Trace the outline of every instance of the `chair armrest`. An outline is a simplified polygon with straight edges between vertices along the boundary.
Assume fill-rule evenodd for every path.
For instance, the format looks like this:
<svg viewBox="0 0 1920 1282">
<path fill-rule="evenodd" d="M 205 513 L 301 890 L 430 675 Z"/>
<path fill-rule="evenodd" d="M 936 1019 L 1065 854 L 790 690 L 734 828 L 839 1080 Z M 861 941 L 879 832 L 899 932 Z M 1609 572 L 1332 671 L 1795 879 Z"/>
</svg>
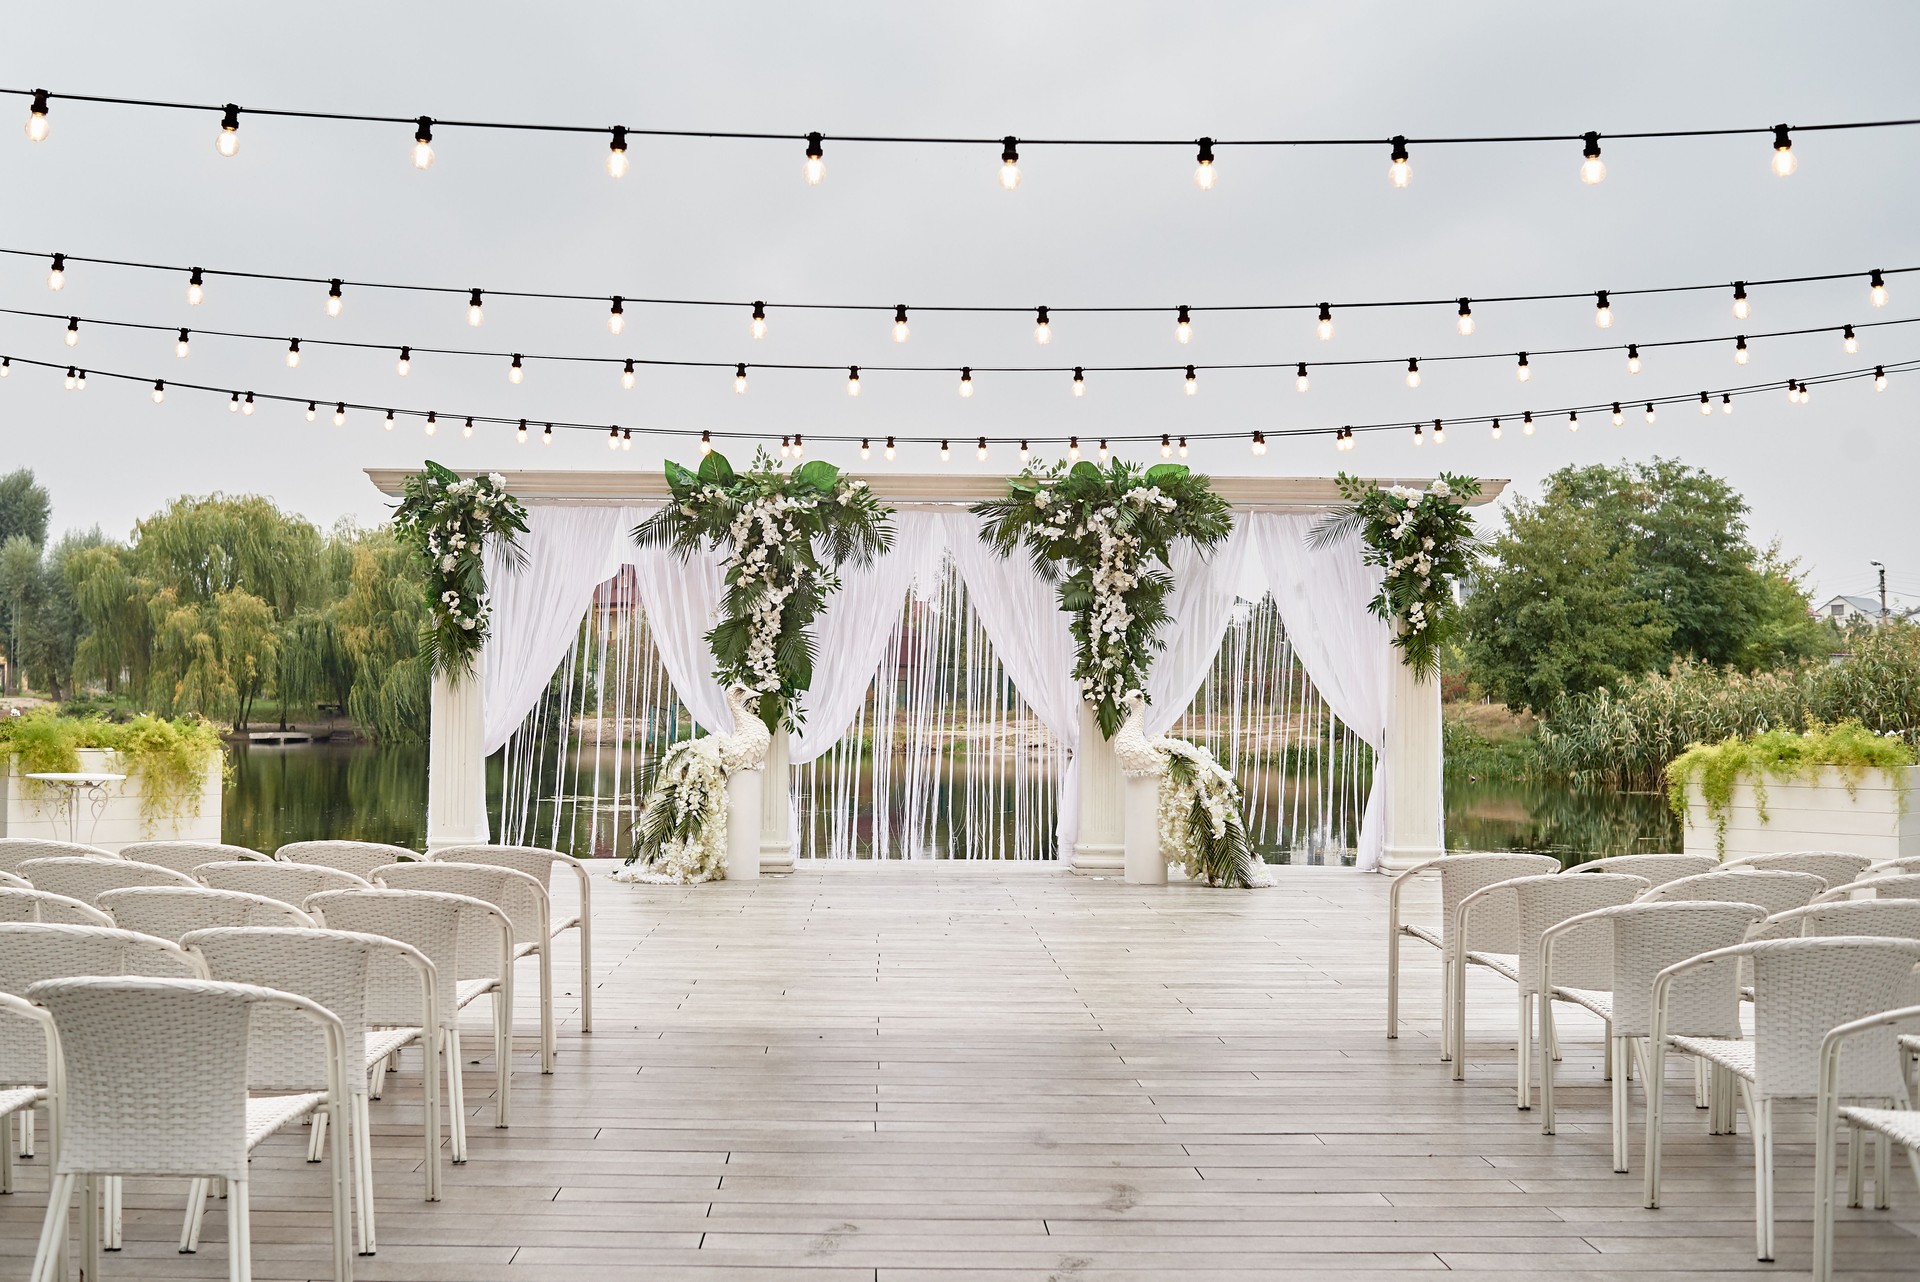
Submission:
<svg viewBox="0 0 1920 1282">
<path fill-rule="evenodd" d="M 1824 1122 L 1832 1117 L 1838 1103 L 1837 1082 L 1840 1052 L 1848 1039 L 1861 1033 L 1920 1019 L 1920 1006 L 1911 1006 L 1883 1012 L 1839 1025 L 1828 1032 L 1822 1042 L 1818 1080 L 1817 1117 Z"/>
</svg>

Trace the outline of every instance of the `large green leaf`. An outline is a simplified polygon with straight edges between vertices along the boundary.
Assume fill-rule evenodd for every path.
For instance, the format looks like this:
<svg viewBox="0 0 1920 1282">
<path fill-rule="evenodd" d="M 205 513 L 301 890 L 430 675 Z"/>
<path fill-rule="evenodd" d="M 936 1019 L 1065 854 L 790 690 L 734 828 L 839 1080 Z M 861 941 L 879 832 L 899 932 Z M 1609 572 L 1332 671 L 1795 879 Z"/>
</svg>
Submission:
<svg viewBox="0 0 1920 1282">
<path fill-rule="evenodd" d="M 667 460 L 664 464 L 665 477 L 670 491 L 675 497 L 683 497 L 698 487 L 699 478 L 680 464 Z"/>
<path fill-rule="evenodd" d="M 735 480 L 735 473 L 728 460 L 717 451 L 711 451 L 705 455 L 699 466 L 698 478 L 705 483 L 724 487 L 732 485 Z"/>
<path fill-rule="evenodd" d="M 1098 484 L 1101 479 L 1100 469 L 1092 461 L 1082 460 L 1072 466 L 1069 475 L 1080 482 L 1092 484 Z"/>
<path fill-rule="evenodd" d="M 1160 463 L 1150 467 L 1145 471 L 1143 480 L 1152 485 L 1175 482 L 1185 478 L 1191 472 L 1187 465 L 1175 463 Z"/>
<path fill-rule="evenodd" d="M 840 477 L 840 470 L 832 464 L 816 459 L 802 464 L 793 474 L 793 480 L 800 484 L 812 486 L 824 493 L 832 492 Z"/>
</svg>

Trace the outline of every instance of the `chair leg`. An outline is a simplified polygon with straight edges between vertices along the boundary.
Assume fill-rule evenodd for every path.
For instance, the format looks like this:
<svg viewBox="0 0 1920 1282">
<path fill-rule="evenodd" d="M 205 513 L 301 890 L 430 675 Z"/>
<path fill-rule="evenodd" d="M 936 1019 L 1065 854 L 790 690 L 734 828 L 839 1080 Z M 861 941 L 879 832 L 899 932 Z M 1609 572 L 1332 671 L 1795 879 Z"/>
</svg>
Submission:
<svg viewBox="0 0 1920 1282">
<path fill-rule="evenodd" d="M 1613 1080 L 1616 1071 L 1615 1060 L 1615 1040 L 1612 1034 L 1611 1024 L 1607 1023 L 1605 1031 L 1605 1043 L 1603 1055 L 1603 1080 L 1609 1082 Z"/>
<path fill-rule="evenodd" d="M 1856 1209 L 1862 1207 L 1863 1179 L 1863 1164 L 1865 1137 L 1859 1127 L 1849 1126 L 1848 1134 L 1848 1207 Z"/>
<path fill-rule="evenodd" d="M 1451 1044 L 1452 1080 L 1464 1081 L 1465 1053 L 1465 1010 L 1466 972 L 1463 966 L 1450 985 L 1451 992 L 1448 1002 L 1448 1022 L 1452 1040 Z"/>
<path fill-rule="evenodd" d="M 24 1158 L 33 1158 L 36 1154 L 36 1118 L 33 1109 L 21 1111 L 19 1124 L 20 1132 L 19 1155 Z"/>
<path fill-rule="evenodd" d="M 81 1233 L 83 1278 L 88 1282 L 100 1277 L 101 1236 L 100 1209 L 103 1192 L 100 1177 L 88 1175 L 81 1179 L 81 1196 L 82 1214 Z"/>
<path fill-rule="evenodd" d="M 510 1124 L 510 1098 L 512 1031 L 511 991 L 504 986 L 493 993 L 494 1029 L 496 1076 L 495 1128 L 507 1128 Z"/>
<path fill-rule="evenodd" d="M 317 1163 L 321 1161 L 326 1147 L 326 1134 L 329 1123 L 329 1113 L 322 1111 L 314 1114 L 311 1120 L 311 1125 L 307 1159 L 308 1163 Z"/>
<path fill-rule="evenodd" d="M 14 1162 L 14 1147 L 11 1136 L 0 1136 L 0 1194 L 10 1194 L 14 1192 L 15 1183 Z"/>
<path fill-rule="evenodd" d="M 441 1035 L 442 1052 L 445 1057 L 451 1136 L 451 1159 L 454 1164 L 464 1164 L 467 1160 L 463 1065 L 458 1030 L 445 1030 Z"/>
<path fill-rule="evenodd" d="M 335 1282 L 351 1282 L 352 1269 L 351 1226 L 349 1160 L 343 1138 L 349 1128 L 343 1115 L 331 1129 L 334 1136 L 331 1146 L 331 1223 L 333 1243 Z M 337 1101 L 328 1108 L 328 1114 L 340 1111 L 341 1105 Z M 370 1214 L 370 1201 L 363 1208 Z"/>
<path fill-rule="evenodd" d="M 1452 1021 L 1452 966 L 1444 949 L 1441 963 L 1442 983 L 1441 1018 L 1440 1022 L 1441 1042 L 1440 1062 L 1451 1063 L 1453 1042 Z"/>
<path fill-rule="evenodd" d="M 550 942 L 543 943 L 538 955 L 540 992 L 541 1046 L 541 1071 L 544 1076 L 554 1074 L 557 1046 L 554 1025 L 553 984 L 551 964 L 551 949 Z"/>
<path fill-rule="evenodd" d="M 196 1254 L 207 1197 L 208 1181 L 203 1178 L 196 1178 L 191 1182 L 178 1251 L 182 1254 Z"/>
<path fill-rule="evenodd" d="M 228 1223 L 229 1282 L 251 1282 L 249 1191 L 248 1181 L 244 1179 L 230 1180 Z"/>
<path fill-rule="evenodd" d="M 1873 1138 L 1876 1156 L 1874 1209 L 1881 1210 L 1890 1209 L 1891 1151 L 1893 1141 L 1885 1135 L 1875 1134 Z"/>
<path fill-rule="evenodd" d="M 1531 1106 L 1531 1069 L 1534 1014 L 1534 998 L 1525 988 L 1520 988 L 1518 998 L 1518 1034 L 1516 1060 L 1516 1108 L 1521 1111 L 1529 1111 Z M 1542 1053 L 1546 1054 L 1544 1022 L 1542 1028 Z"/>
<path fill-rule="evenodd" d="M 582 1033 L 592 1033 L 592 1006 L 593 986 L 591 968 L 591 929 L 587 917 L 587 905 L 581 904 L 581 920 L 578 929 L 580 957 L 580 1000 Z M 1394 1018 L 1397 1014 L 1397 965 L 1390 975 L 1390 1026 L 1394 1026 Z M 1390 1036 L 1397 1035 L 1397 1028 Z"/>
<path fill-rule="evenodd" d="M 1761 1262 L 1773 1261 L 1773 1220 L 1771 1100 L 1756 1099 L 1751 1084 L 1740 1078 L 1740 1091 L 1748 1116 L 1753 1140 L 1755 1183 L 1756 1255 Z"/>
<path fill-rule="evenodd" d="M 348 1103 L 352 1111 L 350 1126 L 353 1141 L 349 1146 L 349 1158 L 352 1162 L 354 1183 L 360 1191 L 359 1255 L 370 1256 L 376 1252 L 373 1176 L 370 1120 L 366 1098 L 363 1094 L 350 1094 Z"/>
<path fill-rule="evenodd" d="M 1630 1085 L 1624 1072 L 1616 1072 L 1610 1083 L 1612 1125 L 1613 1169 L 1616 1173 L 1626 1173 L 1629 1169 L 1629 1119 Z M 1617 1062 L 1624 1062 L 1631 1052 L 1614 1044 L 1625 1040 L 1609 1038 L 1609 1045 Z"/>
<path fill-rule="evenodd" d="M 65 1271 L 59 1265 L 67 1234 L 69 1214 L 76 1176 L 58 1173 L 51 1178 L 47 1207 L 28 1282 L 52 1282 Z"/>
<path fill-rule="evenodd" d="M 1661 1158 L 1661 1118 L 1664 1081 L 1665 1049 L 1664 1041 L 1658 1044 L 1650 1037 L 1647 1043 L 1646 1087 L 1646 1154 L 1645 1203 L 1648 1209 L 1657 1209 L 1660 1204 Z"/>
<path fill-rule="evenodd" d="M 1707 1109 L 1711 1107 L 1710 1069 L 1708 1061 L 1695 1057 L 1694 1062 L 1695 1094 L 1695 1108 L 1700 1109 Z"/>
<path fill-rule="evenodd" d="M 1813 1282 L 1830 1282 L 1832 1271 L 1832 1242 L 1834 1231 L 1834 1174 L 1835 1118 L 1823 1108 L 1816 1119 L 1814 1214 L 1812 1276 Z"/>
<path fill-rule="evenodd" d="M 438 1040 L 423 1032 L 421 1042 L 424 1060 L 423 1081 L 423 1140 L 424 1144 L 425 1200 L 435 1202 L 441 1199 L 440 1108 L 440 1060 Z"/>
<path fill-rule="evenodd" d="M 1542 1062 L 1540 1094 L 1542 1118 L 1542 1134 L 1551 1135 L 1555 1133 L 1555 1108 L 1553 1096 L 1556 1073 L 1554 1060 L 1550 1056 Z M 1552 999 L 1544 992 L 1541 996 L 1541 1010 L 1540 1017 L 1543 1036 L 1551 1033 L 1555 1025 Z"/>
</svg>

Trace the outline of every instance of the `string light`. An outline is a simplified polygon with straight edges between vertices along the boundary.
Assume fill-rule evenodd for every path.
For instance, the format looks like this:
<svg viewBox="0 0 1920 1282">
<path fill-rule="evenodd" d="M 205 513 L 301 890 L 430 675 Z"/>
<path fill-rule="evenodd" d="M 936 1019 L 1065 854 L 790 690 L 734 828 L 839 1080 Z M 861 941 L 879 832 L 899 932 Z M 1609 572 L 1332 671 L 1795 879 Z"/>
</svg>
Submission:
<svg viewBox="0 0 1920 1282">
<path fill-rule="evenodd" d="M 1458 301 L 1457 331 L 1462 336 L 1471 336 L 1475 330 L 1475 323 L 1471 308 L 1470 300 L 1462 296 Z"/>
<path fill-rule="evenodd" d="M 748 389 L 748 383 L 747 366 L 743 363 L 736 364 L 734 383 L 734 389 L 737 394 L 745 394 Z"/>
<path fill-rule="evenodd" d="M 1433 433 L 1433 439 L 1436 446 L 1445 445 L 1445 429 L 1443 421 L 1438 418 L 1432 421 Z"/>
<path fill-rule="evenodd" d="M 863 460 L 869 459 L 871 454 L 871 449 L 870 442 L 868 438 L 863 437 L 860 442 L 859 451 L 859 457 Z"/>
<path fill-rule="evenodd" d="M 1412 424 L 1413 440 L 1414 446 L 1419 447 L 1425 445 L 1425 438 L 1423 434 L 1423 429 L 1419 423 Z"/>
<path fill-rule="evenodd" d="M 1018 461 L 1023 468 L 1028 464 L 1031 454 L 1027 440 L 1023 438 L 1020 442 L 1017 454 Z"/>
<path fill-rule="evenodd" d="M 203 273 L 201 268 L 197 266 L 191 269 L 189 280 L 186 292 L 186 298 L 189 305 L 198 306 L 205 300 Z"/>
<path fill-rule="evenodd" d="M 1004 138 L 999 175 L 999 184 L 1006 191 L 1014 191 L 1020 185 L 1021 177 L 1016 137 L 1009 135 Z"/>
<path fill-rule="evenodd" d="M 1609 290 L 1596 291 L 1595 325 L 1601 328 L 1610 328 L 1613 322 L 1613 317 L 1610 305 Z"/>
<path fill-rule="evenodd" d="M 1797 170 L 1797 161 L 1794 155 L 1788 126 L 1784 123 L 1774 126 L 1773 156 L 1771 167 L 1775 175 L 1784 178 L 1792 175 Z"/>
<path fill-rule="evenodd" d="M 234 157 L 240 148 L 237 133 L 239 126 L 239 108 L 230 103 L 225 106 L 219 133 L 216 138 L 216 150 L 222 157 Z"/>
<path fill-rule="evenodd" d="M 1532 411 L 1524 411 L 1522 428 L 1524 436 L 1532 436 L 1536 432 Z"/>
<path fill-rule="evenodd" d="M 437 434 L 437 413 L 430 410 L 426 416 L 424 423 L 424 431 L 426 435 L 433 436 Z"/>
<path fill-rule="evenodd" d="M 1750 356 L 1748 343 L 1745 335 L 1738 335 L 1736 339 L 1733 359 L 1737 365 L 1745 365 L 1749 362 Z"/>
<path fill-rule="evenodd" d="M 1843 351 L 1848 355 L 1857 354 L 1860 346 L 1852 324 L 1845 324 L 1842 333 Z"/>
<path fill-rule="evenodd" d="M 1618 427 L 1623 426 L 1624 421 L 1624 417 L 1621 405 L 1618 401 L 1612 403 L 1611 410 L 1611 421 L 1613 426 Z"/>
<path fill-rule="evenodd" d="M 624 363 L 620 378 L 622 390 L 630 390 L 634 387 L 636 379 L 635 361 L 629 357 Z"/>
<path fill-rule="evenodd" d="M 1731 415 L 1733 412 L 1733 402 L 1730 394 L 1723 393 L 1721 403 L 1723 415 Z"/>
<path fill-rule="evenodd" d="M 609 426 L 607 437 L 607 446 L 610 451 L 618 450 L 619 446 L 619 435 L 617 427 Z M 785 441 L 783 437 L 783 457 L 785 452 Z"/>
<path fill-rule="evenodd" d="M 1177 308 L 1175 332 L 1177 342 L 1184 344 L 1190 343 L 1192 337 L 1193 329 L 1188 306 L 1182 304 Z"/>
<path fill-rule="evenodd" d="M 69 317 L 64 337 L 65 345 L 71 348 L 77 346 L 79 339 L 79 323 L 77 317 Z"/>
<path fill-rule="evenodd" d="M 1068 454 L 1069 460 L 1077 462 L 1080 456 L 1078 438 L 1076 434 L 1069 437 L 1068 450 Z"/>
<path fill-rule="evenodd" d="M 629 161 L 627 153 L 627 129 L 623 126 L 614 126 L 611 130 L 611 137 L 606 164 L 606 170 L 610 177 L 617 180 L 626 176 L 629 171 Z"/>
<path fill-rule="evenodd" d="M 793 437 L 793 456 L 797 459 L 804 456 L 804 441 L 802 435 L 796 432 Z M 626 439 L 630 439 L 630 430 Z"/>
<path fill-rule="evenodd" d="M 1583 161 L 1578 172 L 1581 182 L 1586 185 L 1597 185 L 1605 180 L 1607 168 L 1601 158 L 1601 151 L 1598 131 L 1588 131 L 1584 136 Z"/>
<path fill-rule="evenodd" d="M 1323 341 L 1331 340 L 1334 333 L 1334 323 L 1329 303 L 1322 302 L 1319 307 L 1316 329 L 1317 337 Z"/>
<path fill-rule="evenodd" d="M 1642 362 L 1637 344 L 1629 344 L 1627 348 L 1627 370 L 1630 375 L 1636 375 L 1642 371 Z"/>
<path fill-rule="evenodd" d="M 700 434 L 699 449 L 702 456 L 709 454 L 712 448 L 710 431 L 704 430 Z M 551 434 L 551 424 L 547 424 L 547 434 Z"/>
<path fill-rule="evenodd" d="M 1047 306 L 1037 306 L 1036 311 L 1036 318 L 1034 336 L 1037 343 L 1041 345 L 1048 345 L 1051 341 L 1051 333 L 1049 312 Z"/>
<path fill-rule="evenodd" d="M 750 320 L 750 333 L 752 338 L 756 340 L 763 339 L 767 332 L 767 322 L 763 302 L 756 300 L 753 305 Z"/>
<path fill-rule="evenodd" d="M 414 144 L 411 150 L 411 162 L 416 169 L 423 170 L 430 168 L 434 161 L 434 151 L 432 145 L 432 120 L 426 116 L 422 116 L 417 119 L 417 125 Z"/>
<path fill-rule="evenodd" d="M 858 366 L 850 366 L 847 383 L 847 394 L 852 397 L 857 397 L 860 393 L 860 378 Z"/>
<path fill-rule="evenodd" d="M 238 391 L 231 393 L 228 408 L 230 413 L 237 413 L 239 409 L 239 396 Z M 71 387 L 73 380 L 73 371 L 69 368 L 68 381 L 68 386 Z"/>
<path fill-rule="evenodd" d="M 346 408 L 343 402 L 337 402 L 333 414 L 333 420 L 335 427 L 344 426 L 346 419 Z"/>
<path fill-rule="evenodd" d="M 255 410 L 255 402 L 254 395 L 250 390 L 245 396 L 242 406 L 242 416 L 252 416 Z M 81 385 L 84 390 L 85 376 L 84 370 L 81 375 Z"/>
<path fill-rule="evenodd" d="M 1872 306 L 1878 308 L 1886 306 L 1888 301 L 1888 290 L 1884 280 L 1883 271 L 1875 268 L 1870 274 L 1869 282 L 1870 288 L 1870 299 Z"/>
<path fill-rule="evenodd" d="M 180 358 L 186 358 L 190 351 L 190 330 L 183 328 L 178 331 L 176 343 L 176 356 Z"/>
<path fill-rule="evenodd" d="M 82 392 L 86 391 L 87 381 L 87 371 L 83 369 L 78 371 L 75 383 L 75 390 Z"/>
<path fill-rule="evenodd" d="M 1266 444 L 1263 432 L 1255 430 L 1252 434 L 1250 450 L 1253 455 L 1260 456 L 1266 454 Z"/>
<path fill-rule="evenodd" d="M 517 445 L 524 445 L 527 439 L 528 427 L 527 420 L 523 418 L 519 420 L 516 427 L 515 436 Z"/>
<path fill-rule="evenodd" d="M 1525 351 L 1519 353 L 1516 369 L 1516 380 L 1523 383 L 1530 381 L 1531 373 L 1528 355 Z"/>
<path fill-rule="evenodd" d="M 1404 189 L 1410 185 L 1411 175 L 1409 154 L 1404 136 L 1395 135 L 1391 140 L 1392 148 L 1390 159 L 1389 179 L 1392 186 L 1399 189 Z"/>
<path fill-rule="evenodd" d="M 1163 433 L 1160 440 L 1160 457 L 1167 458 L 1171 457 L 1173 451 L 1170 435 Z"/>
<path fill-rule="evenodd" d="M 959 394 L 963 399 L 972 397 L 974 389 L 970 366 L 962 366 L 958 389 Z"/>
<path fill-rule="evenodd" d="M 343 282 L 338 278 L 333 278 L 330 282 L 329 289 L 325 304 L 326 314 L 330 317 L 337 317 L 341 314 L 343 306 L 343 298 L 342 294 Z"/>
<path fill-rule="evenodd" d="M 1097 456 L 1099 462 L 1104 463 L 1110 458 L 1108 443 L 1106 439 L 1103 437 L 1098 441 Z"/>
<path fill-rule="evenodd" d="M 410 375 L 411 355 L 411 350 L 409 346 L 402 346 L 399 351 L 399 355 L 396 364 L 396 371 L 398 375 L 404 377 Z"/>
<path fill-rule="evenodd" d="M 1186 368 L 1184 383 L 1186 394 L 1192 396 L 1197 394 L 1197 379 L 1195 367 L 1189 364 Z"/>
<path fill-rule="evenodd" d="M 1309 389 L 1310 383 L 1307 364 L 1302 362 L 1297 365 L 1295 383 L 1297 392 L 1306 393 Z"/>
<path fill-rule="evenodd" d="M 808 186 L 819 186 L 827 173 L 823 157 L 823 135 L 817 131 L 808 133 L 803 176 Z"/>
<path fill-rule="evenodd" d="M 1884 366 L 1875 366 L 1873 384 L 1875 392 L 1885 392 L 1887 385 L 1887 377 Z"/>
<path fill-rule="evenodd" d="M 1732 313 L 1735 319 L 1743 321 L 1750 317 L 1750 305 L 1746 285 L 1743 281 L 1734 283 L 1733 292 Z"/>
<path fill-rule="evenodd" d="M 1184 459 L 1189 456 L 1189 449 L 1187 441 L 1184 435 L 1178 437 L 1177 452 L 1180 458 Z"/>
<path fill-rule="evenodd" d="M 0 357 L 0 378 L 5 378 L 11 375 L 11 357 Z"/>
<path fill-rule="evenodd" d="M 154 404 L 162 404 L 165 398 L 165 388 L 164 381 L 156 380 L 151 391 L 151 398 Z"/>
<path fill-rule="evenodd" d="M 1492 419 L 1490 435 L 1491 439 L 1497 441 L 1502 439 L 1502 428 L 1499 418 Z"/>
<path fill-rule="evenodd" d="M 1214 145 L 1213 139 L 1204 136 L 1197 141 L 1197 158 L 1194 179 L 1196 186 L 1203 191 L 1209 191 L 1214 188 L 1216 180 Z"/>
<path fill-rule="evenodd" d="M 624 332 L 625 320 L 622 296 L 616 295 L 610 299 L 610 309 L 608 317 L 608 329 L 610 333 L 617 336 Z"/>
<path fill-rule="evenodd" d="M 1709 395 L 1706 391 L 1702 391 L 1699 395 L 1699 408 L 1701 416 L 1709 416 L 1711 413 L 1711 407 Z"/>
<path fill-rule="evenodd" d="M 299 340 L 295 338 L 289 340 L 289 346 L 285 355 L 285 362 L 288 368 L 297 368 L 300 362 L 301 356 Z"/>
<path fill-rule="evenodd" d="M 48 90 L 36 89 L 33 94 L 28 122 L 25 127 L 25 135 L 30 142 L 43 142 L 49 137 L 50 129 L 48 118 Z"/>
<path fill-rule="evenodd" d="M 896 454 L 896 447 L 895 438 L 890 434 L 886 439 L 883 451 L 883 456 L 886 461 L 894 461 Z"/>
<path fill-rule="evenodd" d="M 485 319 L 482 298 L 482 291 L 474 288 L 470 293 L 467 315 L 468 326 L 477 328 L 483 324 Z"/>
<path fill-rule="evenodd" d="M 1569 424 L 1569 431 L 1576 433 L 1580 430 L 1579 425 L 1579 417 L 1577 411 L 1570 411 L 1568 416 Z"/>
<path fill-rule="evenodd" d="M 1417 358 L 1409 358 L 1405 381 L 1408 388 L 1417 388 L 1421 382 L 1418 360 Z"/>
<path fill-rule="evenodd" d="M 543 446 L 550 446 L 553 442 L 554 436 L 552 423 L 546 423 L 544 428 L 541 440 Z M 707 448 L 703 446 L 703 454 L 707 452 Z"/>
<path fill-rule="evenodd" d="M 1072 385 L 1072 392 L 1075 397 L 1084 397 L 1086 386 L 1083 367 L 1077 366 L 1073 368 Z"/>
<path fill-rule="evenodd" d="M 986 437 L 982 436 L 978 438 L 976 450 L 976 459 L 984 463 L 988 457 L 988 449 Z"/>
<path fill-rule="evenodd" d="M 910 330 L 906 305 L 902 304 L 896 306 L 892 329 L 892 336 L 894 343 L 906 343 L 910 335 Z"/>
<path fill-rule="evenodd" d="M 513 353 L 507 376 L 510 384 L 519 385 L 523 381 L 524 369 L 521 354 Z"/>
<path fill-rule="evenodd" d="M 1656 420 L 1656 415 L 1654 405 L 1649 401 L 1645 407 L 1645 421 L 1649 424 L 1653 424 Z"/>
</svg>

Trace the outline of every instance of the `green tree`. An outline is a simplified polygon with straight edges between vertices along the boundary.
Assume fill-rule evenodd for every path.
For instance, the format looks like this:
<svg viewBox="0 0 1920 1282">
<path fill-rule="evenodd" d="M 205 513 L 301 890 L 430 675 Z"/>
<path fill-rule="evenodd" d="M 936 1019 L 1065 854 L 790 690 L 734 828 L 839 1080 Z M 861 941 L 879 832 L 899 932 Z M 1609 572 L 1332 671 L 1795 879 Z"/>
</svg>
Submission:
<svg viewBox="0 0 1920 1282">
<path fill-rule="evenodd" d="M 65 573 L 67 563 L 101 541 L 98 531 L 69 533 L 45 551 L 20 534 L 0 545 L 0 596 L 6 600 L 8 648 L 17 663 L 37 686 L 58 701 L 71 694 L 76 651 L 84 625 Z"/>
<path fill-rule="evenodd" d="M 399 545 L 389 530 L 383 529 L 355 537 L 348 591 L 331 612 L 331 622 L 349 671 L 347 713 L 377 738 L 400 741 L 425 739 L 431 669 L 419 645 L 426 618 L 419 566 L 413 552 Z"/>
<path fill-rule="evenodd" d="M 99 680 L 110 694 L 124 689 L 136 702 L 145 703 L 153 643 L 152 619 L 148 606 L 152 586 L 136 574 L 130 549 L 116 544 L 105 544 L 80 551 L 66 562 L 65 573 L 84 629 L 76 647 L 75 674 L 78 681 Z"/>
<path fill-rule="evenodd" d="M 43 545 L 46 540 L 51 508 L 48 492 L 36 480 L 31 469 L 21 468 L 0 477 L 0 545 L 17 536 L 23 536 L 35 546 Z"/>
</svg>

